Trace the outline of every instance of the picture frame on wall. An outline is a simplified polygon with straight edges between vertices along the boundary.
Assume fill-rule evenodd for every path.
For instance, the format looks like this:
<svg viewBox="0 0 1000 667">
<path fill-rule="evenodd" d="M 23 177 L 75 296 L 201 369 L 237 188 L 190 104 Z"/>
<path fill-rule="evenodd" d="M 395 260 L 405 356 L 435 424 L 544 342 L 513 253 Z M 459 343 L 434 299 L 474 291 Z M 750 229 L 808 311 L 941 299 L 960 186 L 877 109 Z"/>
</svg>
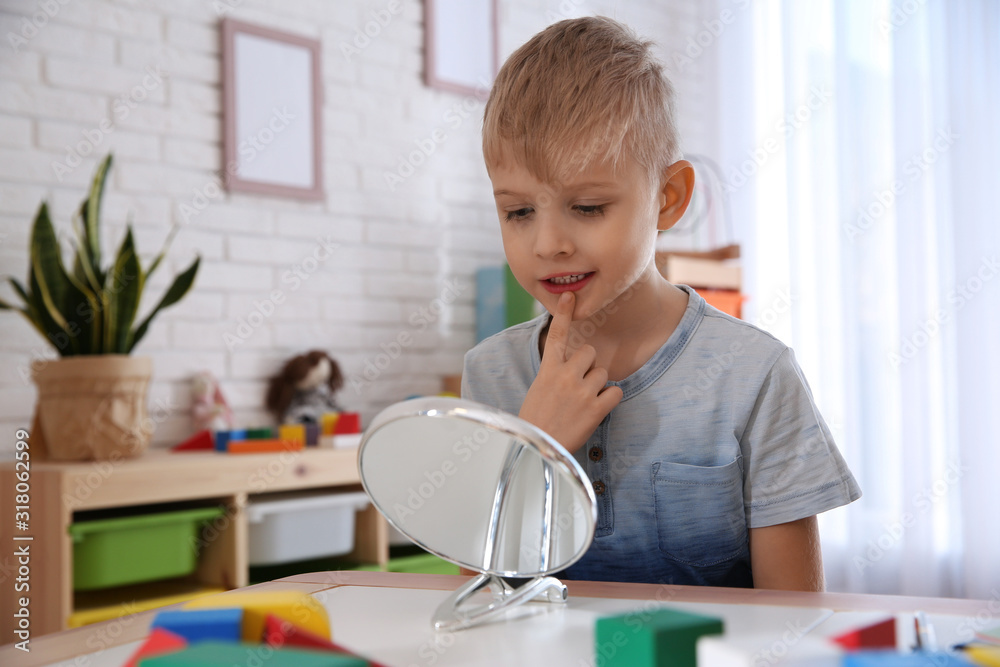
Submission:
<svg viewBox="0 0 1000 667">
<path fill-rule="evenodd" d="M 222 41 L 223 133 L 224 183 L 229 191 L 253 193 L 313 200 L 323 198 L 322 160 L 323 156 L 321 48 L 318 40 L 226 18 L 221 24 Z"/>
<path fill-rule="evenodd" d="M 424 0 L 425 21 L 424 40 L 424 72 L 426 85 L 433 88 L 486 99 L 499 67 L 498 20 L 497 0 Z"/>
</svg>

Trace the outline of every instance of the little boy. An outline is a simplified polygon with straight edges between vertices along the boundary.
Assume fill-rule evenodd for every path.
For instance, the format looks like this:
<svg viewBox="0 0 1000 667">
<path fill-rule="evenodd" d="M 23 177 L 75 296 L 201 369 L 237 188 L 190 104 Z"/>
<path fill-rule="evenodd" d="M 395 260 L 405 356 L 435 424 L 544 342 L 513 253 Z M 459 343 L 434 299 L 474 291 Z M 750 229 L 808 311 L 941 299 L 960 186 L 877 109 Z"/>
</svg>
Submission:
<svg viewBox="0 0 1000 667">
<path fill-rule="evenodd" d="M 465 356 L 462 395 L 518 415 L 549 433 L 577 458 L 592 481 L 599 511 L 595 539 L 585 556 L 561 575 L 573 579 L 823 590 L 823 575 L 816 514 L 858 499 L 860 492 L 817 409 L 790 348 L 763 331 L 712 308 L 688 286 L 670 284 L 658 272 L 653 259 L 656 233 L 674 226 L 687 207 L 694 183 L 693 168 L 681 158 L 673 117 L 673 91 L 645 42 L 611 19 L 592 17 L 557 22 L 534 37 L 509 58 L 496 78 L 484 115 L 483 151 L 493 187 L 507 262 L 519 282 L 549 313 L 484 340 Z"/>
</svg>

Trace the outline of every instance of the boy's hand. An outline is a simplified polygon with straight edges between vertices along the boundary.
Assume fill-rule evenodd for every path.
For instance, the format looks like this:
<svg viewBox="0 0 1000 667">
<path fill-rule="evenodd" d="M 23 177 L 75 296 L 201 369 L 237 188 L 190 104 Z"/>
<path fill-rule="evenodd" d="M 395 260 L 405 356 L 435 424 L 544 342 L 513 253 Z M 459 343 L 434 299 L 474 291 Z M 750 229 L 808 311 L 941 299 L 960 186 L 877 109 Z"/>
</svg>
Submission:
<svg viewBox="0 0 1000 667">
<path fill-rule="evenodd" d="M 606 415 L 622 400 L 623 392 L 619 386 L 605 387 L 609 376 L 605 369 L 594 366 L 597 351 L 588 344 L 570 352 L 567 344 L 575 301 L 573 292 L 564 292 L 560 297 L 548 331 L 538 375 L 530 387 L 520 410 L 519 417 L 535 425 L 550 435 L 571 453 L 582 447 Z"/>
</svg>

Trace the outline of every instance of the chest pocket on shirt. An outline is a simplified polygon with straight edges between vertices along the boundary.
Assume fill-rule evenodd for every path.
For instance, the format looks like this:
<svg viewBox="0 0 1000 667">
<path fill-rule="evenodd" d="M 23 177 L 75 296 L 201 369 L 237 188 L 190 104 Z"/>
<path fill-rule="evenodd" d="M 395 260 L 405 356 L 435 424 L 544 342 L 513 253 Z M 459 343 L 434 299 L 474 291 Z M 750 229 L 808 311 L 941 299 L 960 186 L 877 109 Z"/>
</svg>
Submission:
<svg viewBox="0 0 1000 667">
<path fill-rule="evenodd" d="M 740 556 L 747 547 L 747 530 L 744 510 L 741 462 L 739 458 L 724 466 L 706 467 L 667 462 L 657 462 L 652 464 L 652 476 L 659 550 L 670 559 L 693 566 L 715 565 Z"/>
</svg>

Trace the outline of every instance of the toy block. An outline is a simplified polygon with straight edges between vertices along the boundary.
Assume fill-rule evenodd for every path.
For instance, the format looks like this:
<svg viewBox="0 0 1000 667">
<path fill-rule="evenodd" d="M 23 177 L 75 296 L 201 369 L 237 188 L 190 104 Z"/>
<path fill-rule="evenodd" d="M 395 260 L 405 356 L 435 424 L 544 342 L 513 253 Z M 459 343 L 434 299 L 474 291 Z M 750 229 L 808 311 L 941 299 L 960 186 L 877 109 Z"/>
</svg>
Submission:
<svg viewBox="0 0 1000 667">
<path fill-rule="evenodd" d="M 911 653 L 899 653 L 893 650 L 867 650 L 845 653 L 842 659 L 842 667 L 969 667 L 969 663 L 965 660 L 952 653 L 924 651 L 915 651 Z"/>
<path fill-rule="evenodd" d="M 289 451 L 297 451 L 303 449 L 304 445 L 301 441 L 289 441 L 277 439 L 263 439 L 255 440 L 251 439 L 247 440 L 229 441 L 227 448 L 227 452 L 232 454 L 274 452 Z"/>
<path fill-rule="evenodd" d="M 188 642 L 182 637 L 163 628 L 155 627 L 145 641 L 130 657 L 123 667 L 137 667 L 140 660 L 179 650 L 187 646 Z"/>
<path fill-rule="evenodd" d="M 297 591 L 275 591 L 271 592 L 234 592 L 198 598 L 187 603 L 183 610 L 237 607 L 243 609 L 242 639 L 249 642 L 261 642 L 267 615 L 272 614 L 281 619 L 291 621 L 308 632 L 327 640 L 331 638 L 328 616 L 325 609 L 316 599 L 305 593 Z"/>
<path fill-rule="evenodd" d="M 306 435 L 306 446 L 315 446 L 319 443 L 319 439 L 321 435 L 320 425 L 315 423 L 308 423 L 304 424 Z"/>
<path fill-rule="evenodd" d="M 265 618 L 262 640 L 269 645 L 276 648 L 284 646 L 294 646 L 319 650 L 337 651 L 339 650 L 332 642 L 327 639 L 309 632 L 289 620 L 283 619 L 273 614 L 268 613 Z"/>
<path fill-rule="evenodd" d="M 268 667 L 366 667 L 370 664 L 363 659 L 354 656 L 300 649 L 276 649 L 266 645 L 242 642 L 224 642 L 204 641 L 179 651 L 141 660 L 139 667 L 218 667 L 222 665 L 264 665 Z"/>
<path fill-rule="evenodd" d="M 333 433 L 335 435 L 357 434 L 361 432 L 361 427 L 360 414 L 355 412 L 346 412 L 341 414 L 336 423 Z"/>
<path fill-rule="evenodd" d="M 245 440 L 247 435 L 245 430 L 220 430 L 215 433 L 215 450 L 223 452 L 227 451 L 228 443 L 235 440 Z"/>
<path fill-rule="evenodd" d="M 151 628 L 162 628 L 179 636 L 189 642 L 207 640 L 240 641 L 243 624 L 244 612 L 235 605 L 230 604 L 223 607 L 201 609 L 192 611 L 182 610 L 166 610 L 158 613 L 151 624 Z"/>
<path fill-rule="evenodd" d="M 247 432 L 246 440 L 265 440 L 274 438 L 274 430 L 270 427 L 256 427 L 258 428 L 247 429 L 246 434 Z"/>
<path fill-rule="evenodd" d="M 284 424 L 279 427 L 279 439 L 288 441 L 306 443 L 306 432 L 305 425 L 301 424 Z"/>
<path fill-rule="evenodd" d="M 332 436 L 332 447 L 340 449 L 345 449 L 356 448 L 360 446 L 362 439 L 362 433 L 354 433 L 352 434 L 341 434 Z"/>
<path fill-rule="evenodd" d="M 263 642 L 275 648 L 288 647 L 294 647 L 306 649 L 337 652 L 348 655 L 359 657 L 348 649 L 309 632 L 296 625 L 290 621 L 281 619 L 272 614 L 268 614 L 265 621 L 265 626 Z M 369 660 L 370 667 L 384 667 L 380 664 Z"/>
<path fill-rule="evenodd" d="M 321 415 L 320 424 L 321 428 L 320 435 L 333 435 L 340 417 L 340 413 L 333 412 L 329 413 L 325 413 Z"/>
<path fill-rule="evenodd" d="M 696 667 L 696 646 L 698 638 L 705 635 L 723 634 L 723 623 L 721 619 L 668 609 L 657 609 L 601 618 L 596 621 L 595 640 L 596 660 L 606 667 L 654 667 L 660 665 L 669 665 L 673 667 Z"/>
<path fill-rule="evenodd" d="M 783 667 L 840 667 L 844 650 L 836 644 L 826 639 L 807 635 L 796 638 L 793 643 L 777 639 L 772 633 L 729 636 L 703 636 L 698 639 L 696 652 L 698 665 L 714 667 L 760 667 L 764 665 L 779 664 Z"/>
<path fill-rule="evenodd" d="M 438 395 L 442 396 L 449 395 L 456 397 L 460 397 L 461 393 L 461 374 L 456 374 L 452 375 L 447 375 L 442 377 L 441 387 L 441 391 Z"/>
<path fill-rule="evenodd" d="M 983 645 L 973 645 L 965 647 L 964 652 L 965 657 L 974 664 L 984 667 L 1000 667 L 1000 647 Z"/>
<path fill-rule="evenodd" d="M 868 626 L 846 632 L 832 638 L 833 641 L 848 650 L 887 648 L 896 648 L 896 627 L 895 618 L 890 618 L 884 621 Z"/>
<path fill-rule="evenodd" d="M 1000 645 L 1000 626 L 997 627 L 989 628 L 977 631 L 974 637 L 979 641 L 996 645 Z"/>
<path fill-rule="evenodd" d="M 486 338 L 507 328 L 506 319 L 506 298 L 503 268 L 499 266 L 480 267 L 476 272 L 476 311 L 474 320 L 476 324 L 476 343 L 480 342 Z"/>
<path fill-rule="evenodd" d="M 175 452 L 182 451 L 209 450 L 213 449 L 214 443 L 211 431 L 207 430 L 202 430 L 190 438 L 172 447 L 171 450 Z"/>
</svg>

